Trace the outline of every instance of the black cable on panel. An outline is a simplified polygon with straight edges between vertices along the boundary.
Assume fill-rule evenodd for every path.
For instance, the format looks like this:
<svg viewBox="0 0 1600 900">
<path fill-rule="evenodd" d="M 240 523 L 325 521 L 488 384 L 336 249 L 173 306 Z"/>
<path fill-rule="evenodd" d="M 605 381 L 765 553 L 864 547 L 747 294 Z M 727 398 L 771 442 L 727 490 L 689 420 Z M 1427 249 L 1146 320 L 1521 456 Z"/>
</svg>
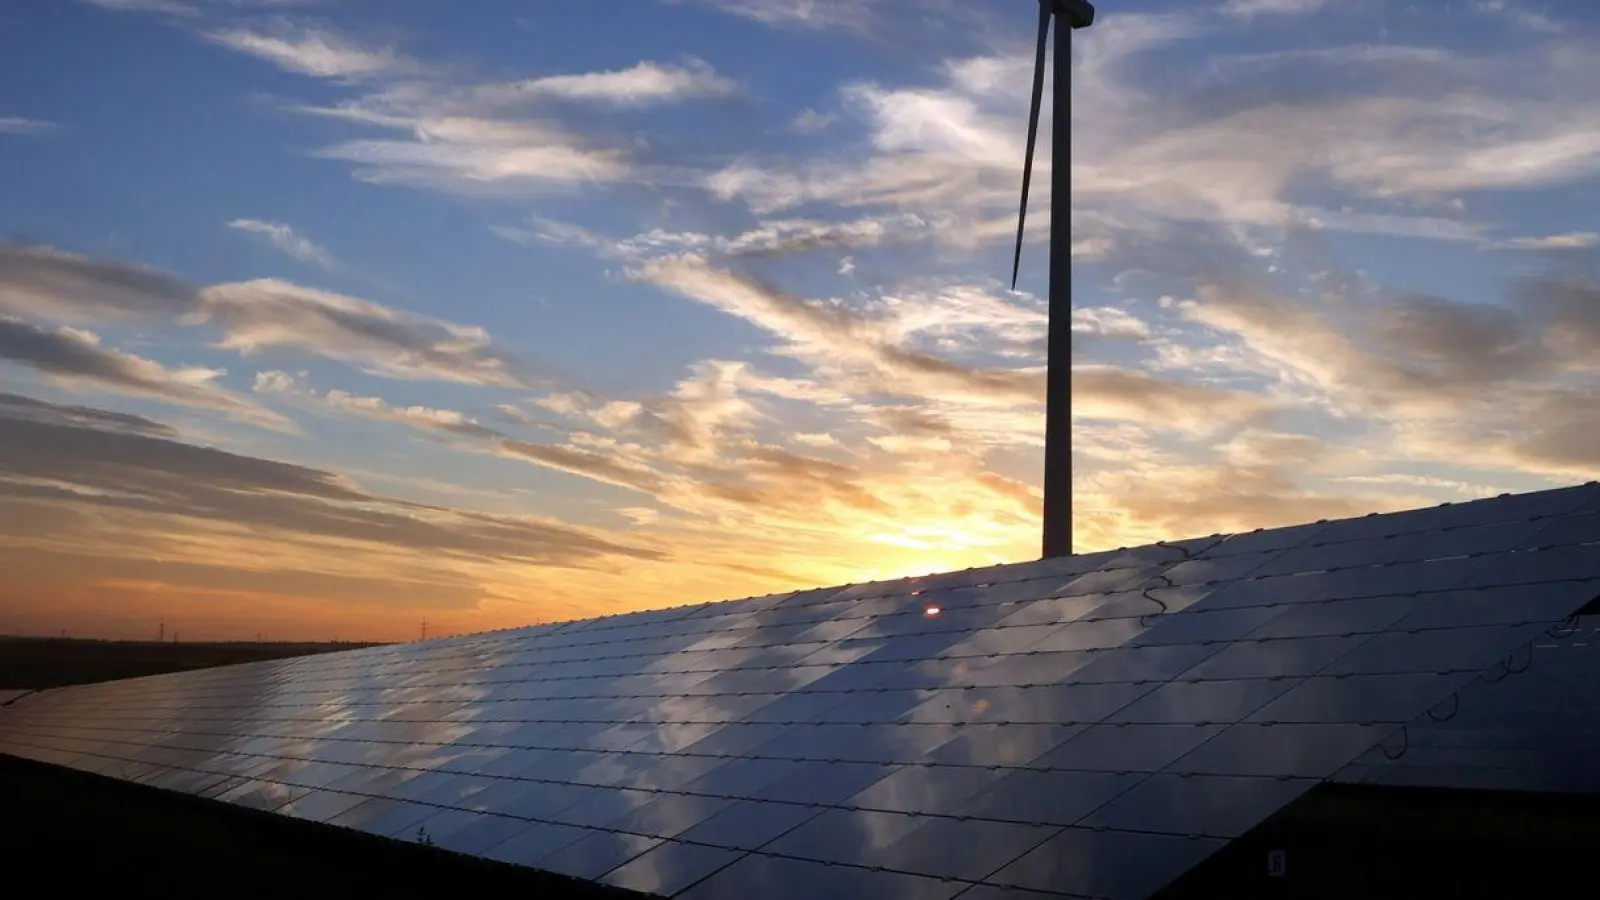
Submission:
<svg viewBox="0 0 1600 900">
<path fill-rule="evenodd" d="M 1453 701 L 1452 709 L 1448 715 L 1442 717 L 1434 715 L 1434 711 L 1441 704 L 1437 704 L 1428 710 L 1427 714 L 1430 719 L 1436 722 L 1446 722 L 1454 718 L 1459 713 L 1461 705 L 1460 698 L 1460 688 L 1453 692 L 1448 699 Z"/>
<path fill-rule="evenodd" d="M 1177 550 L 1183 555 L 1183 562 L 1191 561 L 1195 558 L 1194 551 L 1184 547 L 1161 540 L 1154 542 L 1154 546 Z"/>
<path fill-rule="evenodd" d="M 1141 628 L 1149 627 L 1147 620 L 1157 615 L 1162 615 L 1171 611 L 1167 603 L 1158 597 L 1152 595 L 1151 592 L 1162 585 L 1146 587 L 1141 591 L 1142 597 L 1158 605 L 1161 610 L 1157 613 L 1140 615 L 1138 622 Z M 1165 587 L 1177 587 L 1165 573 L 1153 577 L 1159 578 L 1166 582 Z"/>
<path fill-rule="evenodd" d="M 1391 754 L 1387 745 L 1387 737 L 1379 746 L 1385 757 L 1392 762 L 1400 759 L 1409 751 L 1409 725 L 1404 725 L 1398 730 L 1404 740 L 1403 746 L 1397 753 Z"/>
<path fill-rule="evenodd" d="M 1546 633 L 1551 637 L 1557 639 L 1564 639 L 1569 637 L 1577 631 L 1579 626 L 1579 616 L 1575 613 L 1556 625 L 1551 626 Z"/>
</svg>

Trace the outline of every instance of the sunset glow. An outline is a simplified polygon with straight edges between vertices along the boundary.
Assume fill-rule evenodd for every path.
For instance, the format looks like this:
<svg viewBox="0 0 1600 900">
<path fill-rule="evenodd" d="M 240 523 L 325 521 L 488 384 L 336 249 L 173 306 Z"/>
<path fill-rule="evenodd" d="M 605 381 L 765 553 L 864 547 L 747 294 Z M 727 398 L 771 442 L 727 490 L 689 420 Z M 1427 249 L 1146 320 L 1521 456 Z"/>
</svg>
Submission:
<svg viewBox="0 0 1600 900">
<path fill-rule="evenodd" d="M 0 629 L 0 633 L 193 638 L 405 640 L 578 617 L 1021 561 L 1038 555 L 1043 424 L 1048 138 L 1037 166 L 1019 291 L 1007 290 L 1026 122 L 1033 19 L 1024 2 L 639 0 L 633 27 L 620 33 L 606 4 L 450 4 L 447 18 L 407 5 L 187 0 L 65 0 L 0 8 Z M 1590 5 L 1478 4 L 1449 20 L 1393 2 L 1376 18 L 1335 3 L 1126 0 L 1074 39 L 1076 540 L 1083 551 L 1422 505 L 1588 480 L 1600 469 L 1600 138 L 1600 23 Z"/>
</svg>

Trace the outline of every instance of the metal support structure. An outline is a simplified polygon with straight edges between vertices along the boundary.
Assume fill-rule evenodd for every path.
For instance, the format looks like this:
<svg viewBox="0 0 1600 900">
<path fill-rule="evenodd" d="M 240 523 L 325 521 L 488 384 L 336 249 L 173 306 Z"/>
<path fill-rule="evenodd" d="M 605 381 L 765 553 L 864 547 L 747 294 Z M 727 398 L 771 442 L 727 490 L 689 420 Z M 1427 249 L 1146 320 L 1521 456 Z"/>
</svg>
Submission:
<svg viewBox="0 0 1600 900">
<path fill-rule="evenodd" d="M 1047 375 L 1042 558 L 1068 556 L 1073 553 L 1072 363 L 1071 197 L 1071 30 L 1058 25 L 1064 21 L 1058 8 L 1054 53 L 1054 87 L 1052 101 L 1051 221 L 1049 259 Z"/>
<path fill-rule="evenodd" d="M 1012 288 L 1017 280 L 1042 95 L 1045 57 L 1050 19 L 1056 19 L 1052 120 L 1052 214 L 1049 261 L 1047 383 L 1042 557 L 1071 556 L 1073 524 L 1071 266 L 1071 31 L 1092 26 L 1096 10 L 1087 0 L 1040 0 L 1038 42 L 1013 270 Z"/>
</svg>

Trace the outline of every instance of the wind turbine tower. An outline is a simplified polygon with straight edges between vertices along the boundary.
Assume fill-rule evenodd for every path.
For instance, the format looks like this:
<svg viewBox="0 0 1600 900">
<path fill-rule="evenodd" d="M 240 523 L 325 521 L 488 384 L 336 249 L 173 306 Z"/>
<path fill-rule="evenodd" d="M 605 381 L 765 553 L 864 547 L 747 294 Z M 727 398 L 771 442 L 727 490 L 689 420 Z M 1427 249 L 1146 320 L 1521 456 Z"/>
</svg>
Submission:
<svg viewBox="0 0 1600 900">
<path fill-rule="evenodd" d="M 1046 422 L 1042 557 L 1047 558 L 1072 555 L 1072 501 L 1071 240 L 1070 236 L 1071 206 L 1071 60 L 1069 32 L 1093 25 L 1096 8 L 1086 0 L 1040 0 L 1037 47 L 1012 280 L 1014 290 L 1019 268 L 1034 153 L 1043 93 L 1045 61 L 1050 21 L 1056 19 L 1052 116 L 1051 203 L 1049 270 Z"/>
</svg>

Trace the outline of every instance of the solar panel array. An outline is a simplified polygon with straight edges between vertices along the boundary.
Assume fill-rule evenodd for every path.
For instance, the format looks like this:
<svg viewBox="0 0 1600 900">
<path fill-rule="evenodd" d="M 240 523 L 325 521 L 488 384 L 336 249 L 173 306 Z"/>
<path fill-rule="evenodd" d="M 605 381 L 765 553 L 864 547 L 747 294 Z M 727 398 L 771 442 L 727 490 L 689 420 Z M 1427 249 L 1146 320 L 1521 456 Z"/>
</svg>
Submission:
<svg viewBox="0 0 1600 900">
<path fill-rule="evenodd" d="M 230 803 L 687 900 L 840 896 L 981 900 L 1027 893 L 1134 900 L 1146 897 L 1556 626 L 1600 593 L 1600 487 L 1592 486 L 882 583 L 831 588 L 43 692 L 0 710 L 0 751 Z"/>
<path fill-rule="evenodd" d="M 1335 775 L 1334 781 L 1380 785 L 1572 793 L 1600 792 L 1600 689 L 1600 617 L 1587 616 L 1553 629 L 1487 671 Z"/>
</svg>

